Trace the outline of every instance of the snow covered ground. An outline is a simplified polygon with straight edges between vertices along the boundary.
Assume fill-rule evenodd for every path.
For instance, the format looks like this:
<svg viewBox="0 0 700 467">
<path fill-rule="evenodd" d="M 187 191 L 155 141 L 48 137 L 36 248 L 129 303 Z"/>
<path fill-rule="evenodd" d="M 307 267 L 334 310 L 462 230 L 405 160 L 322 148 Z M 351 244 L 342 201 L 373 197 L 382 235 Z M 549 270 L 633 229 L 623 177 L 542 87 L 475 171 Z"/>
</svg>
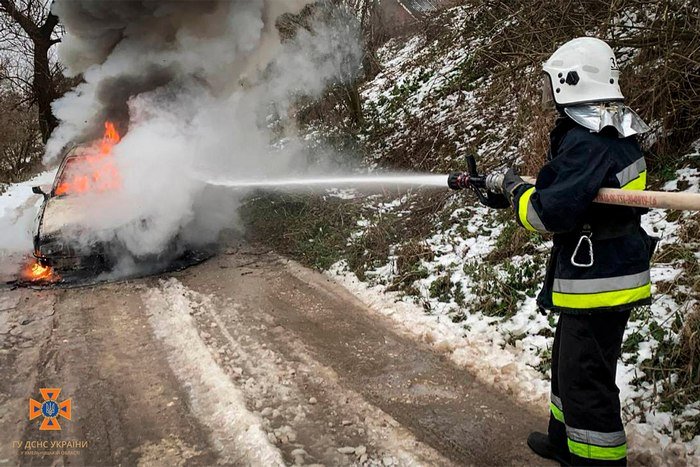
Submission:
<svg viewBox="0 0 700 467">
<path fill-rule="evenodd" d="M 32 254 L 32 233 L 36 216 L 42 201 L 42 197 L 32 193 L 32 187 L 38 185 L 50 185 L 53 181 L 55 174 L 55 170 L 51 170 L 39 174 L 25 182 L 9 185 L 6 191 L 0 194 L 0 274 L 1 277 L 15 273 L 18 267 L 26 258 Z"/>
<path fill-rule="evenodd" d="M 242 458 L 261 465 L 278 466 L 284 465 L 280 452 L 271 443 L 262 427 L 262 420 L 247 409 L 243 394 L 214 360 L 210 351 L 197 332 L 192 316 L 195 304 L 188 297 L 188 291 L 175 279 L 161 282 L 161 287 L 147 290 L 145 302 L 148 308 L 149 320 L 156 336 L 163 340 L 168 349 L 170 366 L 188 392 L 193 408 L 211 431 L 211 437 L 224 462 L 233 463 Z M 223 457 L 223 453 L 232 453 L 236 456 Z"/>
</svg>

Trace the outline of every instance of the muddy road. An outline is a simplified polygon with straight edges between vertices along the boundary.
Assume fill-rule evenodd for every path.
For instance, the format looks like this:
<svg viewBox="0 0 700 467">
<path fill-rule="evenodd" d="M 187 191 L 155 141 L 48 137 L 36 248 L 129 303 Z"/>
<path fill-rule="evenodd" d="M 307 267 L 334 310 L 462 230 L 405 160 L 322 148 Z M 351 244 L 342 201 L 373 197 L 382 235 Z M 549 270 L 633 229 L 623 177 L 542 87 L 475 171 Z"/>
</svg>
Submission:
<svg viewBox="0 0 700 467">
<path fill-rule="evenodd" d="M 41 290 L 0 290 L 0 465 L 313 465 L 543 465 L 529 451 L 524 442 L 530 429 L 547 426 L 542 413 L 535 413 L 476 380 L 472 375 L 396 330 L 391 323 L 329 279 L 259 248 L 240 245 L 197 266 L 172 274 L 86 288 Z M 29 397 L 43 403 L 40 388 L 61 388 L 56 403 L 71 399 L 71 420 L 58 416 L 61 430 L 41 431 L 42 414 L 29 421 Z"/>
</svg>

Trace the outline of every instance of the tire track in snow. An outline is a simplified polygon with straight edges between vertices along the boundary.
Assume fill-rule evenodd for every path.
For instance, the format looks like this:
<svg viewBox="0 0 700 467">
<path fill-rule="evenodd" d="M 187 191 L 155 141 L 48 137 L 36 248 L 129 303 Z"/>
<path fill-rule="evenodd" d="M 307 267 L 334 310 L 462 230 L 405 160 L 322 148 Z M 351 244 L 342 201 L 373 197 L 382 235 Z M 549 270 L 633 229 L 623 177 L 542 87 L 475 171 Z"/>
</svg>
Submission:
<svg viewBox="0 0 700 467">
<path fill-rule="evenodd" d="M 203 424 L 211 430 L 212 443 L 219 452 L 222 462 L 251 465 L 279 466 L 284 465 L 280 451 L 272 445 L 262 427 L 262 419 L 247 410 L 243 395 L 219 366 L 198 334 L 194 320 L 190 315 L 192 308 L 191 303 L 184 293 L 184 288 L 175 278 L 167 281 L 161 281 L 160 287 L 150 289 L 145 293 L 144 302 L 147 306 L 149 321 L 155 335 L 163 341 L 168 351 L 167 358 L 172 370 L 188 392 L 194 412 Z"/>
<path fill-rule="evenodd" d="M 200 332 L 222 369 L 237 381 L 249 407 L 253 407 L 263 420 L 263 427 L 272 441 L 278 444 L 288 462 L 297 464 L 317 462 L 327 465 L 451 465 L 453 464 L 432 448 L 416 440 L 412 433 L 389 415 L 366 401 L 361 395 L 341 385 L 335 371 L 312 358 L 302 342 L 284 330 L 268 328 L 265 322 L 272 318 L 260 310 L 245 309 L 229 299 L 197 292 L 171 280 L 188 298 L 194 309 L 193 315 Z"/>
</svg>

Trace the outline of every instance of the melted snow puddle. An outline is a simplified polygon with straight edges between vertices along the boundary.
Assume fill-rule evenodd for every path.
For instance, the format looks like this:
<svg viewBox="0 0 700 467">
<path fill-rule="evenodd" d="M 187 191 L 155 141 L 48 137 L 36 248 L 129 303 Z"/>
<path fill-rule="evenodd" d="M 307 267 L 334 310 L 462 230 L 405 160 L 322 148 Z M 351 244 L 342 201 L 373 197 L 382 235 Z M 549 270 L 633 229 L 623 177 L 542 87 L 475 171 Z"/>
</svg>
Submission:
<svg viewBox="0 0 700 467">
<path fill-rule="evenodd" d="M 247 410 L 243 395 L 218 365 L 197 332 L 194 321 L 190 315 L 191 303 L 183 293 L 184 287 L 175 279 L 161 281 L 161 287 L 147 290 L 144 300 L 148 308 L 149 322 L 156 336 L 162 340 L 168 350 L 167 355 L 171 369 L 188 392 L 194 412 L 198 415 L 198 419 L 211 430 L 211 440 L 225 463 L 277 466 L 284 466 L 280 451 L 272 445 L 262 427 L 262 420 Z"/>
</svg>

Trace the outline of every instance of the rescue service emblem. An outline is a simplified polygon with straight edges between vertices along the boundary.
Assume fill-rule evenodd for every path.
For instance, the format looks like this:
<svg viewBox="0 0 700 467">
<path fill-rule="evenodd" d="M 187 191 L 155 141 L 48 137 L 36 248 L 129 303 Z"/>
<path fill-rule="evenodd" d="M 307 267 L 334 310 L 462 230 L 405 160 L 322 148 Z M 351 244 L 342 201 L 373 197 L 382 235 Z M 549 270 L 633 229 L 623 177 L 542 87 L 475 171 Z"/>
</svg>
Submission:
<svg viewBox="0 0 700 467">
<path fill-rule="evenodd" d="M 33 420 L 43 415 L 43 419 L 39 428 L 41 430 L 62 430 L 58 420 L 60 416 L 71 421 L 71 398 L 58 403 L 58 397 L 62 388 L 41 388 L 40 392 L 44 402 L 40 402 L 30 398 L 29 401 L 29 420 Z"/>
<path fill-rule="evenodd" d="M 611 62 L 611 70 L 614 71 L 619 71 L 619 67 L 615 56 L 614 58 L 614 56 L 610 58 Z"/>
</svg>

